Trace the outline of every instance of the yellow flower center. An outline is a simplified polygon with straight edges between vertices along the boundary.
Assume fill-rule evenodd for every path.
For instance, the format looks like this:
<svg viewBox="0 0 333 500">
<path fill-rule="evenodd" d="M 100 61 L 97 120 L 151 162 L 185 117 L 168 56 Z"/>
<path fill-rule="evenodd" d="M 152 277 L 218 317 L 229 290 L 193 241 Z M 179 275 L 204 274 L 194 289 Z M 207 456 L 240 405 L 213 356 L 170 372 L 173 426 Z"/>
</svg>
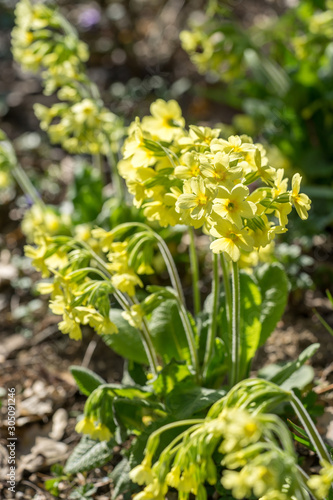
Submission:
<svg viewBox="0 0 333 500">
<path fill-rule="evenodd" d="M 256 431 L 257 430 L 257 426 L 255 422 L 249 422 L 244 426 L 244 430 L 245 432 L 248 436 L 252 436 Z"/>
<path fill-rule="evenodd" d="M 200 173 L 200 171 L 199 167 L 195 166 L 194 166 L 190 169 L 190 173 L 193 177 L 197 177 Z"/>
<path fill-rule="evenodd" d="M 205 205 L 207 203 L 207 199 L 208 199 L 206 195 L 204 193 L 200 193 L 200 195 L 199 193 L 196 199 L 198 205 Z"/>
<path fill-rule="evenodd" d="M 234 242 L 234 240 L 235 242 L 238 238 L 237 234 L 233 233 L 230 233 L 229 235 L 229 239 Z"/>
</svg>

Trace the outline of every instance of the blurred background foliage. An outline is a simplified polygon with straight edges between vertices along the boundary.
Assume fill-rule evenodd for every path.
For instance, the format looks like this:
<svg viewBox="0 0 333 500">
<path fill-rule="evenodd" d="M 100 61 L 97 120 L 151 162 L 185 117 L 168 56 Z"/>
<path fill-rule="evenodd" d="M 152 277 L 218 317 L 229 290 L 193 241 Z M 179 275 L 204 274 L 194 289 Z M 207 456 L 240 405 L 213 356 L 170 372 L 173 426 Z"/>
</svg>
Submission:
<svg viewBox="0 0 333 500">
<path fill-rule="evenodd" d="M 333 130 L 333 9 L 332 0 L 223 0 L 162 0 L 76 1 L 57 1 L 60 10 L 77 29 L 80 38 L 88 44 L 91 55 L 87 64 L 89 77 L 99 88 L 106 106 L 129 124 L 136 115 L 143 116 L 148 112 L 150 103 L 157 98 L 178 99 L 188 122 L 210 125 L 219 123 L 225 135 L 246 133 L 268 145 L 270 160 L 276 166 L 286 169 L 290 177 L 296 171 L 301 171 L 306 184 L 305 189 L 314 202 L 306 226 L 295 217 L 286 238 L 295 241 L 299 249 L 285 259 L 296 264 L 290 266 L 301 288 L 311 285 L 309 280 L 299 278 L 299 272 L 312 273 L 313 265 L 301 263 L 299 253 L 305 252 L 316 259 L 314 237 L 324 247 L 326 272 L 321 272 L 324 286 L 328 286 L 333 276 L 329 263 L 333 214 L 333 148 L 331 139 Z M 106 164 L 103 171 L 108 184 L 105 189 L 88 160 L 67 155 L 60 147 L 51 147 L 33 112 L 33 104 L 40 103 L 51 107 L 57 97 L 43 95 L 40 78 L 24 72 L 12 61 L 10 35 L 14 22 L 15 0 L 0 0 L 0 125 L 14 142 L 20 161 L 47 203 L 61 207 L 61 211 L 69 214 L 74 224 L 106 221 L 106 214 L 111 213 L 111 225 L 138 216 L 115 200 L 109 201 L 112 188 Z M 21 219 L 27 206 L 27 200 L 20 196 L 13 206 L 15 191 L 10 186 L 1 196 L 3 217 L 2 225 L 8 224 L 7 211 L 14 222 Z"/>
</svg>

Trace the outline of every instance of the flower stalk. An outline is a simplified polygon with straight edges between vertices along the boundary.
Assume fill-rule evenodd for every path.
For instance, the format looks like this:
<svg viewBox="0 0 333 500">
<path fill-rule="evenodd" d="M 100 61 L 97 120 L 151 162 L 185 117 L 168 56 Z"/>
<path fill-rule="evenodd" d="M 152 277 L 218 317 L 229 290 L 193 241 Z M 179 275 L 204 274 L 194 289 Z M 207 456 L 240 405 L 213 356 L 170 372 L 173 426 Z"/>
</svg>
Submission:
<svg viewBox="0 0 333 500">
<path fill-rule="evenodd" d="M 232 328 L 231 351 L 231 373 L 230 382 L 232 387 L 240 381 L 240 357 L 241 353 L 240 332 L 240 290 L 239 271 L 239 267 L 237 262 L 233 262 L 232 267 Z"/>
<path fill-rule="evenodd" d="M 203 371 L 204 377 L 207 373 L 208 365 L 213 353 L 216 334 L 217 328 L 217 320 L 219 308 L 219 292 L 220 288 L 219 283 L 219 263 L 217 254 L 213 254 L 213 272 L 212 293 L 213 297 L 212 306 L 211 317 L 211 321 L 208 332 L 207 339 L 205 355 L 204 360 L 204 366 Z"/>
<path fill-rule="evenodd" d="M 321 437 L 312 420 L 310 416 L 305 408 L 302 403 L 292 390 L 290 393 L 290 401 L 292 406 L 300 421 L 304 427 L 308 435 L 309 439 L 317 453 L 321 461 L 327 461 L 331 464 L 333 464 L 332 459 Z"/>
<path fill-rule="evenodd" d="M 200 297 L 199 278 L 199 269 L 197 253 L 196 252 L 194 231 L 192 227 L 189 227 L 190 245 L 189 244 L 190 259 L 192 279 L 193 294 L 194 302 L 194 309 L 195 315 L 199 314 L 201 310 L 201 301 Z"/>
</svg>

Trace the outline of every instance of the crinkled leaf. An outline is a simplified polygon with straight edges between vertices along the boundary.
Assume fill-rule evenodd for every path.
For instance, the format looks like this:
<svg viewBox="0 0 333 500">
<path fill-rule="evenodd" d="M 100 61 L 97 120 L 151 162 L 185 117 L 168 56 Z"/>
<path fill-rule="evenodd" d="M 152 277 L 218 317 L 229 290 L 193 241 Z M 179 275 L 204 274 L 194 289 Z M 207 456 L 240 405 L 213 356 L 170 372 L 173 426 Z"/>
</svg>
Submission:
<svg viewBox="0 0 333 500">
<path fill-rule="evenodd" d="M 260 318 L 261 328 L 260 345 L 263 345 L 275 328 L 277 323 L 280 319 L 285 309 L 288 297 L 289 285 L 288 279 L 282 266 L 278 263 L 274 263 L 272 264 L 266 264 L 260 267 L 256 274 L 262 298 L 262 304 Z"/>
<path fill-rule="evenodd" d="M 112 498 L 113 500 L 119 497 L 120 494 L 124 495 L 124 499 L 129 498 L 133 490 L 138 488 L 132 483 L 129 477 L 129 473 L 131 469 L 131 467 L 127 458 L 123 458 L 123 459 L 114 469 L 111 473 L 110 476 L 114 484 L 114 488 L 112 492 Z"/>
<path fill-rule="evenodd" d="M 241 304 L 240 316 L 241 344 L 241 367 L 242 375 L 246 376 L 249 363 L 254 356 L 259 345 L 261 330 L 260 314 L 262 297 L 259 288 L 252 277 L 241 271 L 240 276 Z"/>
<path fill-rule="evenodd" d="M 173 359 L 169 364 L 164 367 L 158 374 L 156 378 L 152 383 L 153 390 L 156 395 L 163 398 L 169 393 L 170 393 L 175 386 L 183 382 L 187 379 L 194 381 L 194 376 L 190 371 L 187 365 L 178 362 Z"/>
<path fill-rule="evenodd" d="M 74 474 L 102 466 L 112 458 L 113 454 L 113 448 L 115 444 L 114 439 L 108 442 L 102 441 L 101 443 L 84 436 L 76 447 L 67 461 L 65 467 L 64 472 L 70 474 Z"/>
<path fill-rule="evenodd" d="M 79 366 L 70 366 L 70 370 L 82 394 L 88 396 L 99 386 L 106 383 L 104 379 L 89 369 Z"/>
<path fill-rule="evenodd" d="M 181 360 L 188 359 L 188 346 L 184 329 L 179 312 L 178 306 L 175 300 L 165 300 L 153 311 L 149 326 L 153 342 L 157 352 L 162 356 L 164 361 L 167 363 L 174 359 L 181 361 Z"/>
<path fill-rule="evenodd" d="M 140 332 L 129 324 L 127 320 L 123 318 L 122 313 L 119 309 L 111 309 L 110 316 L 111 321 L 118 327 L 118 333 L 109 335 L 105 334 L 101 336 L 106 345 L 118 354 L 123 357 L 141 364 L 147 364 L 147 357 L 142 342 Z"/>
<path fill-rule="evenodd" d="M 225 395 L 225 391 L 210 389 L 202 387 L 194 386 L 189 383 L 185 383 L 177 386 L 171 393 L 167 395 L 165 402 L 167 410 L 177 419 L 183 419 L 188 418 L 197 413 L 209 407 L 214 403 Z"/>
<path fill-rule="evenodd" d="M 221 386 L 224 377 L 228 369 L 226 351 L 225 346 L 222 340 L 218 336 L 215 340 L 214 352 L 208 363 L 206 375 L 205 380 L 205 386 L 210 387 L 216 388 Z"/>
<path fill-rule="evenodd" d="M 296 360 L 290 362 L 283 366 L 275 365 L 269 365 L 261 370 L 258 375 L 278 385 L 281 385 L 288 381 L 291 376 L 295 374 L 294 380 L 297 380 L 297 377 L 301 379 L 300 375 L 298 371 L 304 364 L 308 360 L 316 353 L 320 346 L 320 344 L 316 343 L 307 347 L 299 356 Z"/>
<path fill-rule="evenodd" d="M 143 416 L 149 416 L 158 418 L 165 414 L 163 407 L 161 404 L 142 399 L 132 399 L 132 400 L 116 397 L 113 402 L 113 416 L 117 426 L 130 431 L 142 431 L 146 428 L 146 424 L 143 421 Z"/>
</svg>

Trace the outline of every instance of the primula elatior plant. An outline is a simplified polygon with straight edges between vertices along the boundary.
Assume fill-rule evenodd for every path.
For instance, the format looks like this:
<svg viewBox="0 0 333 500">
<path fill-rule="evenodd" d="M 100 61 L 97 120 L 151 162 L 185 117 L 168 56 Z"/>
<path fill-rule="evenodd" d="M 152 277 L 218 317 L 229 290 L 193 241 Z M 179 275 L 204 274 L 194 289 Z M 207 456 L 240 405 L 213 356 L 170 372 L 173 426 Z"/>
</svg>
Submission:
<svg viewBox="0 0 333 500">
<path fill-rule="evenodd" d="M 170 490 L 176 490 L 180 500 L 189 499 L 191 494 L 202 500 L 208 498 L 259 498 L 263 500 L 294 500 L 331 498 L 330 487 L 333 475 L 331 455 L 303 404 L 290 377 L 319 349 L 317 344 L 308 347 L 296 360 L 275 369 L 267 378 L 249 378 L 252 360 L 260 346 L 266 341 L 282 314 L 287 300 L 288 284 L 283 268 L 278 263 L 257 265 L 266 259 L 276 235 L 287 231 L 288 216 L 293 207 L 304 221 L 311 206 L 309 198 L 300 191 L 301 175 L 294 174 L 290 188 L 282 170 L 269 164 L 264 147 L 247 136 L 222 137 L 220 130 L 192 125 L 187 129 L 178 102 L 159 99 L 151 105 L 151 115 L 134 121 L 129 127 L 118 168 L 138 209 L 142 209 L 147 223 L 131 221 L 113 227 L 99 226 L 96 222 L 75 227 L 58 211 L 44 204 L 17 161 L 14 150 L 4 134 L 0 139 L 0 166 L 7 176 L 13 174 L 34 205 L 26 213 L 22 226 L 29 240 L 25 252 L 44 279 L 38 286 L 39 293 L 51 295 L 50 309 L 61 318 L 59 329 L 74 340 L 80 340 L 88 324 L 107 345 L 126 359 L 122 384 L 107 383 L 98 375 L 83 367 L 72 367 L 72 373 L 81 392 L 87 396 L 84 412 L 75 429 L 84 436 L 66 464 L 66 473 L 71 474 L 105 464 L 112 455 L 115 444 L 129 443 L 123 451 L 123 459 L 112 473 L 115 499 L 119 493 L 137 500 L 164 499 Z M 64 104 L 64 114 L 55 126 L 48 117 L 51 110 L 36 108 L 52 141 L 60 142 L 67 150 L 107 156 L 115 146 L 114 135 L 105 126 L 104 118 L 109 112 L 102 107 L 89 109 L 90 119 L 77 119 L 76 113 L 87 113 L 87 96 L 80 93 L 83 88 L 91 88 L 82 73 L 82 63 L 86 58 L 85 48 L 58 12 L 46 6 L 21 0 L 17 8 L 17 26 L 13 34 L 14 56 L 30 69 L 44 68 L 43 78 L 52 89 L 59 88 L 58 97 L 73 95 L 74 105 Z M 194 315 L 189 311 L 175 261 L 162 235 L 161 228 L 177 226 L 184 232 L 188 231 L 193 288 Z M 195 230 L 207 235 L 207 251 L 212 263 L 212 291 L 201 306 Z M 293 437 L 317 453 L 321 465 L 320 474 L 309 477 L 299 465 L 293 443 Z M 271 413 L 282 404 L 291 406 L 298 420 L 289 431 L 281 416 Z M 160 286 L 155 266 L 158 256 L 162 257 L 169 275 L 170 286 Z M 56 66 L 66 65 L 79 74 L 78 79 L 63 81 L 64 72 L 54 73 Z M 53 130 L 62 124 L 66 130 L 58 136 Z"/>
<path fill-rule="evenodd" d="M 251 19 L 251 15 L 239 19 L 238 9 L 227 3 L 210 0 L 204 16 L 193 16 L 189 23 L 189 29 L 182 31 L 180 35 L 182 45 L 201 74 L 210 75 L 213 88 L 200 90 L 210 99 L 222 101 L 242 112 L 234 117 L 232 129 L 236 132 L 265 137 L 269 146 L 276 145 L 279 151 L 280 163 L 302 172 L 306 178 L 308 194 L 319 200 L 325 199 L 326 203 L 315 203 L 312 225 L 307 225 L 307 231 L 313 230 L 314 235 L 332 223 L 332 188 L 331 183 L 333 152 L 332 141 L 333 125 L 331 120 L 333 71 L 332 58 L 333 0 L 302 0 L 271 15 L 263 10 Z"/>
</svg>

